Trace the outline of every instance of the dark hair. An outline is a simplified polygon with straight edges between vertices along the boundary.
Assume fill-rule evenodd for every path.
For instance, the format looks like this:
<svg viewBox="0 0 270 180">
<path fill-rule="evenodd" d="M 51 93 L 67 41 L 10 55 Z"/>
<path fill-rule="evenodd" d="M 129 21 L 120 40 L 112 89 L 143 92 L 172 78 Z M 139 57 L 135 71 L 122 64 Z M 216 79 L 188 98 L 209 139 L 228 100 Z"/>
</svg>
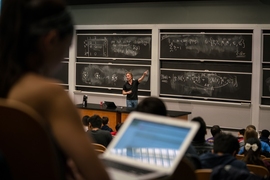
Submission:
<svg viewBox="0 0 270 180">
<path fill-rule="evenodd" d="M 241 129 L 237 132 L 240 132 L 238 133 L 244 136 L 245 132 L 245 129 Z"/>
<path fill-rule="evenodd" d="M 48 33 L 52 30 L 56 30 L 59 38 L 63 39 L 69 35 L 73 35 L 73 23 L 71 17 L 66 9 L 65 3 L 60 0 L 4 0 L 2 6 L 0 20 L 0 73 L 1 71 L 0 80 L 0 97 L 6 97 L 10 89 L 17 80 L 23 75 L 28 72 L 39 72 L 44 64 L 44 60 L 38 58 L 39 62 L 30 62 L 29 57 L 30 54 L 39 54 L 37 47 L 40 38 Z"/>
<path fill-rule="evenodd" d="M 91 126 L 94 128 L 101 128 L 102 122 L 102 120 L 100 116 L 98 115 L 92 115 L 94 116 L 89 117 L 89 123 L 91 123 Z"/>
<path fill-rule="evenodd" d="M 261 137 L 265 137 L 268 138 L 270 134 L 270 132 L 266 129 L 265 129 L 261 131 Z"/>
<path fill-rule="evenodd" d="M 87 115 L 83 116 L 82 121 L 82 122 L 84 126 L 88 126 L 89 124 L 89 117 L 90 116 Z"/>
<path fill-rule="evenodd" d="M 135 110 L 139 112 L 141 112 L 153 114 L 165 116 L 167 115 L 167 110 L 165 105 L 163 101 L 160 99 L 156 97 L 148 97 L 144 99 L 136 106 Z"/>
<path fill-rule="evenodd" d="M 194 138 L 193 137 L 193 141 L 204 142 L 205 142 L 206 129 L 206 125 L 204 119 L 201 117 L 194 117 L 191 121 L 197 122 L 201 125 L 200 126 Z"/>
<path fill-rule="evenodd" d="M 103 117 L 102 118 L 102 124 L 104 125 L 108 124 L 109 120 L 109 118 L 105 116 Z"/>
<path fill-rule="evenodd" d="M 255 151 L 252 150 L 252 146 L 249 150 L 247 150 L 244 145 L 244 156 L 243 161 L 247 163 L 248 164 L 253 164 L 258 165 L 265 166 L 262 160 L 261 159 L 261 143 L 259 139 L 257 138 L 250 138 L 245 142 L 245 146 L 247 143 L 251 145 L 256 144 L 258 147 L 259 148 Z"/>
<path fill-rule="evenodd" d="M 212 130 L 210 130 L 213 137 L 216 137 L 214 136 L 221 132 L 220 126 L 216 125 L 215 125 L 210 129 Z"/>
<path fill-rule="evenodd" d="M 116 131 L 120 131 L 119 130 L 123 124 L 124 123 L 118 123 L 115 127 Z"/>
<path fill-rule="evenodd" d="M 236 137 L 231 134 L 222 133 L 218 133 L 214 138 L 214 144 L 213 149 L 214 153 L 227 153 L 233 155 L 235 154 L 233 153 L 238 153 L 240 146 L 238 141 Z"/>
</svg>

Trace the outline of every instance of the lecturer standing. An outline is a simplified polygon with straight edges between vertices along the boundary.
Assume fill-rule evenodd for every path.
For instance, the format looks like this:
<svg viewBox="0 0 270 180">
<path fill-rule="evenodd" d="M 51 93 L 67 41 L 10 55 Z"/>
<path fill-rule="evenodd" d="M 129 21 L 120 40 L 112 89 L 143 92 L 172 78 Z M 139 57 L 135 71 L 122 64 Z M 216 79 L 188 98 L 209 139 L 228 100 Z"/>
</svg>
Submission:
<svg viewBox="0 0 270 180">
<path fill-rule="evenodd" d="M 137 106 L 138 102 L 138 86 L 148 73 L 148 70 L 146 70 L 140 78 L 136 80 L 133 79 L 133 76 L 131 72 L 127 72 L 126 75 L 127 82 L 124 84 L 122 92 L 123 95 L 127 95 L 126 99 L 126 103 L 127 107 L 130 107 L 135 108 Z"/>
</svg>

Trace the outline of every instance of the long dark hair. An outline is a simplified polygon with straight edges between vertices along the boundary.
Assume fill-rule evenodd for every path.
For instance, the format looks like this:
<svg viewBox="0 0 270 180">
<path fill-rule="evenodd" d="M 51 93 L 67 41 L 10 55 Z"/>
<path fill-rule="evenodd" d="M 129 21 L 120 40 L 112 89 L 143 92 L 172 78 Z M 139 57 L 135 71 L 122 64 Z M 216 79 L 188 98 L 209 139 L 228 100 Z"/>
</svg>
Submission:
<svg viewBox="0 0 270 180">
<path fill-rule="evenodd" d="M 0 97 L 7 97 L 9 90 L 21 76 L 28 72 L 38 72 L 43 65 L 43 60 L 41 59 L 33 65 L 31 65 L 27 57 L 31 54 L 38 54 L 37 43 L 39 39 L 53 29 L 57 31 L 59 38 L 64 38 L 73 33 L 73 25 L 71 17 L 66 10 L 66 7 L 64 2 L 60 0 L 4 0 L 2 7 L 0 19 Z"/>
<path fill-rule="evenodd" d="M 257 138 L 250 138 L 245 141 L 244 152 L 244 156 L 243 161 L 247 163 L 248 164 L 253 164 L 258 165 L 265 166 L 261 158 L 261 143 L 259 139 Z M 246 147 L 247 144 L 252 145 L 250 146 L 255 145 L 257 146 L 256 150 L 251 147 L 247 148 Z"/>
</svg>

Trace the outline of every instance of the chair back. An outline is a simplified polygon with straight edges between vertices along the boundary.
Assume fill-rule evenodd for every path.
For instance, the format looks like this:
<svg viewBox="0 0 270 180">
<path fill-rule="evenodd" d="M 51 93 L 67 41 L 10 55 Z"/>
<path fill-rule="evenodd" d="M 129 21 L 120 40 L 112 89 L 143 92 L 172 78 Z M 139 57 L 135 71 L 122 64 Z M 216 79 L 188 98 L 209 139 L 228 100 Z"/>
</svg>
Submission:
<svg viewBox="0 0 270 180">
<path fill-rule="evenodd" d="M 268 169 L 266 167 L 258 165 L 248 164 L 247 163 L 247 168 L 248 168 L 250 172 L 254 173 L 254 174 L 259 176 L 262 177 L 267 177 L 265 176 L 269 177 L 270 174 L 269 173 Z"/>
<path fill-rule="evenodd" d="M 96 143 L 92 143 L 92 145 L 93 145 L 95 150 L 100 150 L 105 151 L 106 149 L 106 147 L 101 144 Z"/>
<path fill-rule="evenodd" d="M 195 173 L 195 168 L 193 164 L 192 164 L 188 158 L 184 157 L 180 162 L 177 167 L 175 171 L 170 177 L 170 178 L 167 179 L 170 180 L 180 180 L 178 179 L 185 180 L 197 180 Z"/>
<path fill-rule="evenodd" d="M 270 158 L 268 157 L 263 158 L 262 160 L 266 161 L 270 163 Z"/>
<path fill-rule="evenodd" d="M 32 180 L 55 180 L 64 179 L 64 174 L 61 168 L 54 144 L 49 134 L 42 123 L 43 122 L 41 118 L 33 109 L 22 103 L 15 101 L 0 99 L 0 150 L 6 161 L 9 170 L 13 180 L 19 180 L 23 179 Z"/>
<path fill-rule="evenodd" d="M 244 158 L 244 155 L 236 154 L 235 158 L 236 156 L 236 159 L 241 160 Z"/>
<path fill-rule="evenodd" d="M 196 170 L 195 171 L 195 175 L 196 173 L 197 180 L 210 180 L 211 175 L 212 171 L 212 169 L 198 169 Z"/>
</svg>

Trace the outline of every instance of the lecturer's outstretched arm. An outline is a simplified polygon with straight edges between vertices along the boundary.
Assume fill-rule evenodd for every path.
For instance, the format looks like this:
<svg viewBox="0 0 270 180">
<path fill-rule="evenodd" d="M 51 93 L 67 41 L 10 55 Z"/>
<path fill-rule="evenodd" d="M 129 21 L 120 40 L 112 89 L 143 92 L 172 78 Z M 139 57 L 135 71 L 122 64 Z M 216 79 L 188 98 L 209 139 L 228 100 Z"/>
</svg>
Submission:
<svg viewBox="0 0 270 180">
<path fill-rule="evenodd" d="M 141 82 L 145 77 L 148 73 L 148 70 L 146 70 L 143 74 L 138 80 L 139 83 L 141 83 Z"/>
</svg>

